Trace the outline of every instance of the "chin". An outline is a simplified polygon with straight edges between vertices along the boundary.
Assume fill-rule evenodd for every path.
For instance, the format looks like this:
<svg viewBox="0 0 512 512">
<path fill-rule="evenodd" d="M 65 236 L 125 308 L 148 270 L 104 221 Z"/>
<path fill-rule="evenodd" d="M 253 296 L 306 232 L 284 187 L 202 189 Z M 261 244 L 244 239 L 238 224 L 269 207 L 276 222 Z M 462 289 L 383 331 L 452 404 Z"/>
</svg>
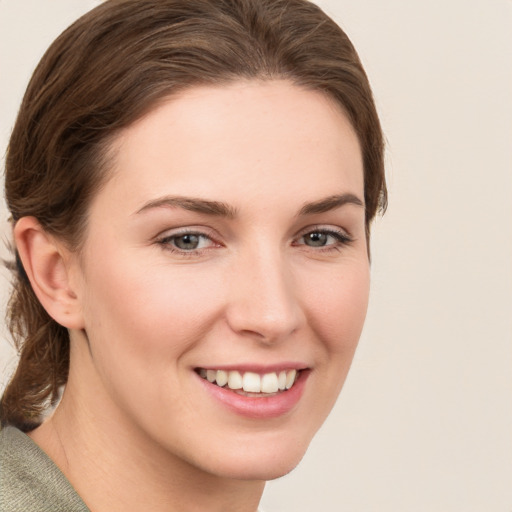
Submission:
<svg viewBox="0 0 512 512">
<path fill-rule="evenodd" d="M 242 464 L 229 467 L 216 468 L 214 472 L 219 476 L 230 479 L 249 481 L 268 481 L 277 479 L 286 475 L 295 469 L 303 457 L 305 452 L 299 456 L 289 460 L 283 461 L 274 461 L 264 464 L 257 463 L 253 464 L 247 461 Z"/>
<path fill-rule="evenodd" d="M 293 471 L 298 465 L 306 452 L 302 452 L 300 456 L 292 461 L 285 461 L 273 467 L 257 468 L 246 468 L 242 474 L 238 476 L 238 480 L 252 480 L 271 481 L 282 477 Z"/>
<path fill-rule="evenodd" d="M 250 448 L 233 445 L 229 453 L 225 452 L 223 457 L 210 461 L 208 471 L 225 478 L 243 480 L 254 480 L 267 481 L 279 478 L 291 472 L 300 462 L 304 456 L 309 444 L 310 439 L 306 442 L 292 439 L 288 442 L 282 443 L 278 446 L 271 444 L 265 448 L 256 443 Z"/>
</svg>

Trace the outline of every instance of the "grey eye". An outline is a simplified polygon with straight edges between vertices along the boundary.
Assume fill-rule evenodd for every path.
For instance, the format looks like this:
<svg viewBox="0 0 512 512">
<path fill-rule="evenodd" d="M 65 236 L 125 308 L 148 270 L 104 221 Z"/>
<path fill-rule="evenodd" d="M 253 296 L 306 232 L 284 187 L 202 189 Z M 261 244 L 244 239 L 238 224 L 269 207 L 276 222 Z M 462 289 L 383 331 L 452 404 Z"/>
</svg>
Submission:
<svg viewBox="0 0 512 512">
<path fill-rule="evenodd" d="M 321 247 L 327 245 L 330 234 L 319 232 L 312 232 L 304 235 L 304 244 L 313 247 Z"/>
<path fill-rule="evenodd" d="M 175 236 L 172 239 L 175 246 L 181 250 L 194 250 L 198 248 L 200 243 L 200 236 L 193 234 L 183 234 L 185 235 Z"/>
</svg>

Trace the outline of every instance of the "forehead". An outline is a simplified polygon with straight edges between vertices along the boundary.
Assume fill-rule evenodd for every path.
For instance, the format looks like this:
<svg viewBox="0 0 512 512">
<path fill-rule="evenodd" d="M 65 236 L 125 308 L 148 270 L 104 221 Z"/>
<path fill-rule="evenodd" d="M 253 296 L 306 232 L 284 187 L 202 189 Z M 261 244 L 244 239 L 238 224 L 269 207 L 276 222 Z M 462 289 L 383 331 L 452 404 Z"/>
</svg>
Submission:
<svg viewBox="0 0 512 512">
<path fill-rule="evenodd" d="M 363 193 L 363 172 L 361 152 L 357 136 L 341 108 L 323 93 L 302 88 L 285 81 L 247 81 L 216 87 L 193 87 L 165 101 L 147 115 L 123 131 L 114 142 L 114 179 L 105 187 L 115 194 L 114 186 L 135 209 L 142 196 L 150 199 L 164 193 L 193 195 L 238 202 L 253 195 L 279 200 L 284 193 L 305 201 L 316 199 L 312 196 L 344 192 Z"/>
</svg>

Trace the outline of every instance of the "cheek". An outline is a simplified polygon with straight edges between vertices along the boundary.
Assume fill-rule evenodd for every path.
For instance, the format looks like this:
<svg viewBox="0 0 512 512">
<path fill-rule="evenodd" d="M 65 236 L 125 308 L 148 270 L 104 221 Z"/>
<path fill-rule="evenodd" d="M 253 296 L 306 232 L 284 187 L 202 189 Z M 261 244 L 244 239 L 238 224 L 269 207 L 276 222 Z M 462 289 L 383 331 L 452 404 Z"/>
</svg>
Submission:
<svg viewBox="0 0 512 512">
<path fill-rule="evenodd" d="M 363 327 L 368 305 L 370 279 L 368 262 L 363 261 L 338 273 L 331 273 L 325 276 L 324 281 L 317 280 L 317 285 L 323 282 L 324 286 L 317 286 L 306 292 L 310 306 L 310 323 L 330 354 L 337 354 L 346 355 L 355 351 Z"/>
<path fill-rule="evenodd" d="M 105 265 L 100 269 L 89 271 L 85 312 L 86 330 L 93 348 L 97 347 L 102 353 L 126 364 L 147 368 L 147 363 L 151 362 L 153 369 L 166 371 L 176 359 L 210 329 L 219 301 L 217 295 L 219 288 L 210 275 L 210 282 L 205 284 L 200 272 L 182 268 L 174 268 L 160 265 L 141 269 L 140 264 L 125 257 L 121 259 L 119 265 Z"/>
<path fill-rule="evenodd" d="M 165 418 L 188 414 L 186 401 L 179 400 L 183 379 L 187 370 L 191 352 L 210 330 L 219 307 L 218 288 L 211 280 L 206 286 L 200 274 L 167 266 L 155 266 L 142 269 L 125 257 L 119 265 L 108 265 L 105 261 L 101 269 L 94 269 L 88 273 L 86 305 L 86 330 L 91 349 L 93 370 L 102 387 L 120 410 L 127 414 L 137 423 L 144 422 L 141 411 L 153 411 L 150 415 L 158 415 L 159 410 Z"/>
<path fill-rule="evenodd" d="M 304 289 L 304 295 L 307 299 L 308 325 L 315 343 L 315 367 L 311 377 L 315 385 L 313 393 L 310 399 L 305 421 L 312 435 L 317 431 L 334 406 L 349 371 L 365 320 L 369 294 L 369 263 L 362 258 L 359 262 L 352 262 L 335 270 L 329 269 L 325 272 L 315 272 L 315 287 L 309 286 Z"/>
</svg>

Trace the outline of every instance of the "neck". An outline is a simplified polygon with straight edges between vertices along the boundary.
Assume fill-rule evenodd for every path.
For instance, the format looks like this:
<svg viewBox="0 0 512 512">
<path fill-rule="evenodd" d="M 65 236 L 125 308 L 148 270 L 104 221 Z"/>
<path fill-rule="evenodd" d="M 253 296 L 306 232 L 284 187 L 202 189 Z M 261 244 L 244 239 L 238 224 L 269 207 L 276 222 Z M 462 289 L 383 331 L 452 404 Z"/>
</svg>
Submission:
<svg viewBox="0 0 512 512">
<path fill-rule="evenodd" d="M 71 372 L 62 400 L 53 416 L 29 435 L 54 461 L 68 479 L 92 512 L 120 511 L 127 512 L 145 510 L 153 512 L 198 512 L 206 510 L 213 512 L 256 512 L 264 486 L 264 481 L 243 480 L 215 475 L 168 451 L 161 444 L 149 439 L 118 410 L 111 407 L 98 407 L 110 399 L 89 380 L 85 380 Z M 86 393 L 79 387 L 78 382 L 88 382 Z"/>
</svg>

